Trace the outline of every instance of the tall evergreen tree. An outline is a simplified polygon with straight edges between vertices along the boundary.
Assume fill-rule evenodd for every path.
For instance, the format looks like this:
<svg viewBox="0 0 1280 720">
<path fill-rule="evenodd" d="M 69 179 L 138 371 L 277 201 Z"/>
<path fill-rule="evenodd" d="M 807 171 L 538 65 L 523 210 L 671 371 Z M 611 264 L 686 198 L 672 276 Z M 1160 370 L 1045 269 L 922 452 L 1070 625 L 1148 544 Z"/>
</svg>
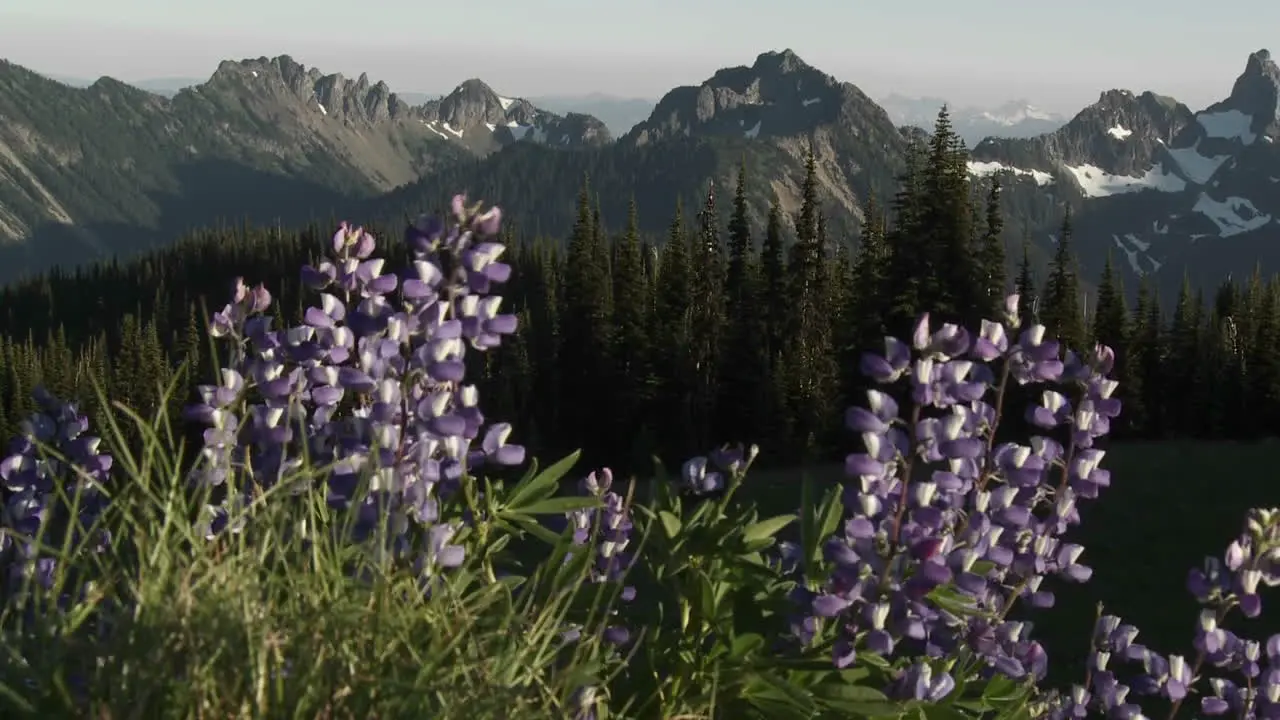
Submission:
<svg viewBox="0 0 1280 720">
<path fill-rule="evenodd" d="M 725 285 L 728 312 L 732 317 L 747 309 L 749 286 L 748 278 L 751 271 L 751 263 L 752 241 L 748 213 L 748 206 L 746 194 L 746 165 L 744 159 L 739 168 L 735 190 L 732 213 L 729 222 L 728 261 Z"/>
<path fill-rule="evenodd" d="M 908 144 L 905 160 L 905 169 L 898 179 L 898 187 L 891 206 L 893 221 L 887 235 L 888 256 L 886 289 L 891 293 L 886 299 L 886 321 L 890 334 L 898 335 L 907 332 L 931 296 L 936 269 L 924 230 L 925 224 L 923 201 L 926 191 L 923 185 L 923 148 L 913 137 Z"/>
<path fill-rule="evenodd" d="M 728 315 L 719 409 L 719 426 L 724 439 L 734 441 L 762 441 L 760 421 L 768 411 L 769 356 L 767 342 L 762 342 L 768 331 L 767 319 L 760 302 L 759 269 L 753 250 L 746 192 L 746 167 L 744 161 L 739 170 L 729 226 L 729 257 L 725 288 L 726 310 Z"/>
<path fill-rule="evenodd" d="M 766 225 L 765 238 L 763 242 L 761 262 L 763 300 L 762 304 L 767 323 L 767 338 L 771 360 L 782 348 L 787 315 L 785 300 L 788 296 L 786 284 L 787 278 L 781 222 L 781 211 L 775 199 L 770 209 Z"/>
<path fill-rule="evenodd" d="M 618 394 L 620 407 L 615 416 L 620 424 L 617 430 L 617 437 L 628 436 L 627 426 L 634 428 L 635 418 L 643 418 L 653 393 L 649 338 L 650 324 L 649 310 L 653 306 L 642 254 L 637 206 L 633 197 L 629 205 L 626 231 L 618 245 L 614 267 L 614 357 L 617 363 L 615 375 L 619 382 Z M 655 448 L 641 448 L 632 446 L 625 449 L 632 457 L 632 461 L 651 455 Z"/>
<path fill-rule="evenodd" d="M 806 176 L 801 190 L 802 204 L 796 219 L 797 236 L 789 268 L 793 315 L 791 319 L 786 353 L 782 361 L 786 364 L 787 400 L 802 452 L 811 453 L 825 437 L 830 423 L 831 409 L 838 381 L 827 301 L 823 264 L 825 257 L 825 227 L 817 191 L 816 159 L 811 147 L 806 160 Z"/>
<path fill-rule="evenodd" d="M 565 273 L 563 325 L 564 347 L 571 349 L 560 357 L 565 377 L 572 379 L 574 392 L 565 392 L 564 397 L 567 426 L 582 434 L 576 445 L 600 447 L 604 439 L 598 417 L 603 416 L 607 406 L 603 398 L 607 388 L 608 370 L 606 362 L 611 330 L 608 312 L 609 280 L 606 267 L 601 267 L 603 254 L 596 244 L 598 233 L 596 216 L 591 207 L 589 188 L 585 182 L 578 199 L 578 216 L 569 241 Z"/>
<path fill-rule="evenodd" d="M 1200 346 L 1198 309 L 1192 294 L 1189 277 L 1184 274 L 1168 333 L 1169 360 L 1165 368 L 1164 379 L 1172 387 L 1189 397 L 1194 394 L 1197 377 L 1197 363 L 1200 358 Z M 1194 409 L 1184 404 L 1178 406 L 1170 418 L 1170 431 L 1185 436 L 1195 433 L 1199 420 Z"/>
<path fill-rule="evenodd" d="M 1072 231 L 1071 214 L 1069 208 L 1062 222 L 1055 253 L 1046 285 L 1043 307 L 1041 311 L 1042 322 L 1051 334 L 1057 337 L 1064 347 L 1078 352 L 1084 350 L 1085 334 L 1083 313 L 1080 301 L 1080 291 L 1071 244 Z"/>
<path fill-rule="evenodd" d="M 1128 313 L 1122 283 L 1114 269 L 1112 253 L 1108 251 L 1098 288 L 1097 299 L 1093 317 L 1092 337 L 1095 342 L 1107 345 L 1119 354 L 1123 354 L 1128 340 Z"/>
<path fill-rule="evenodd" d="M 724 252 L 721 242 L 714 184 L 709 187 L 702 210 L 698 214 L 698 238 L 692 263 L 693 283 L 689 342 L 695 381 L 693 403 L 694 441 L 700 446 L 709 446 L 716 441 L 713 424 L 718 391 L 721 345 L 726 320 L 724 290 L 725 275 Z"/>
<path fill-rule="evenodd" d="M 973 324 L 980 318 L 982 297 L 986 290 L 975 283 L 977 262 L 972 244 L 973 225 L 970 184 L 967 166 L 967 152 L 962 141 L 955 132 L 950 119 L 948 109 L 944 106 L 939 112 L 929 144 L 928 159 L 924 169 L 923 185 L 925 190 L 922 234 L 927 267 L 933 276 L 922 298 L 923 304 L 936 316 Z"/>
<path fill-rule="evenodd" d="M 1022 244 L 1022 255 L 1014 290 L 1019 296 L 1019 308 L 1020 322 L 1023 327 L 1039 321 L 1039 299 L 1029 255 L 1030 249 L 1030 239 L 1025 237 Z"/>
<path fill-rule="evenodd" d="M 1001 187 L 999 179 L 994 177 L 986 199 L 984 228 L 977 252 L 978 280 L 982 294 L 980 312 L 983 318 L 996 318 L 1003 303 L 1003 299 L 1007 292 L 1007 278 L 1004 239 L 1003 238 L 1004 223 L 1001 208 Z"/>
<path fill-rule="evenodd" d="M 1094 342 L 1110 347 L 1116 355 L 1111 377 L 1119 382 L 1117 396 L 1127 407 L 1130 403 L 1132 385 L 1129 372 L 1129 349 L 1130 339 L 1129 318 L 1122 281 L 1114 268 L 1112 254 L 1108 251 L 1098 289 L 1097 300 L 1093 315 L 1092 338 Z M 1112 424 L 1117 436 L 1122 436 L 1131 426 L 1126 412 Z"/>
<path fill-rule="evenodd" d="M 856 341 L 860 348 L 877 346 L 888 331 L 884 321 L 888 310 L 886 299 L 890 252 L 886 239 L 885 217 L 872 195 L 867 200 L 859 244 L 854 261 L 852 303 L 855 309 L 853 315 L 858 323 Z"/>
<path fill-rule="evenodd" d="M 655 426 L 665 433 L 662 439 L 671 460 L 698 449 L 693 434 L 693 417 L 692 394 L 695 382 L 689 345 L 691 333 L 691 286 L 690 249 L 685 230 L 685 222 L 682 204 L 677 200 L 675 215 L 670 226 L 667 240 L 661 252 L 656 288 L 653 339 L 662 385 L 663 402 L 656 404 Z"/>
</svg>

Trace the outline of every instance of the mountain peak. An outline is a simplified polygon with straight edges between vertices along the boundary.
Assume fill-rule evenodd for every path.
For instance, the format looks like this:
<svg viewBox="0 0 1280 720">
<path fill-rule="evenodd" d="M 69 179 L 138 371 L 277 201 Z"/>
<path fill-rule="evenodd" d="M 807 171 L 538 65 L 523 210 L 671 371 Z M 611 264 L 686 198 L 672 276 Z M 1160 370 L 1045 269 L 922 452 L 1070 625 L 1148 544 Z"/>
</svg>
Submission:
<svg viewBox="0 0 1280 720">
<path fill-rule="evenodd" d="M 482 124 L 506 124 L 508 120 L 518 120 L 526 123 L 530 121 L 533 108 L 524 101 L 501 96 L 486 83 L 478 78 L 471 78 L 462 82 L 448 95 L 439 101 L 439 112 L 441 120 L 456 128 L 470 127 Z M 510 117 L 513 110 L 522 117 Z"/>
<path fill-rule="evenodd" d="M 1261 72 L 1266 72 L 1268 65 L 1273 72 L 1275 67 L 1268 49 L 1261 49 L 1249 55 L 1246 67 L 1246 74 Z"/>
<path fill-rule="evenodd" d="M 806 63 L 792 50 L 788 48 L 780 51 L 770 51 L 759 54 L 752 68 L 758 72 L 772 71 L 784 74 L 813 68 Z"/>
<path fill-rule="evenodd" d="M 854 85 L 841 82 L 819 69 L 805 63 L 790 49 L 765 52 L 757 56 L 752 64 L 721 68 L 700 84 L 674 88 L 659 101 L 647 120 L 634 126 L 626 138 L 637 146 L 679 137 L 721 137 L 768 140 L 785 143 L 823 133 L 852 137 L 875 138 L 892 136 L 894 143 L 901 142 L 897 129 L 886 112 Z"/>
<path fill-rule="evenodd" d="M 478 78 L 470 78 L 459 84 L 450 95 L 461 95 L 476 98 L 488 97 L 489 96 L 497 97 L 497 93 L 486 83 L 482 80 Z"/>
<path fill-rule="evenodd" d="M 1249 54 L 1243 73 L 1237 78 L 1228 97 L 1197 114 L 1208 138 L 1242 142 L 1249 146 L 1259 137 L 1274 139 L 1280 132 L 1280 70 L 1265 48 Z"/>
</svg>

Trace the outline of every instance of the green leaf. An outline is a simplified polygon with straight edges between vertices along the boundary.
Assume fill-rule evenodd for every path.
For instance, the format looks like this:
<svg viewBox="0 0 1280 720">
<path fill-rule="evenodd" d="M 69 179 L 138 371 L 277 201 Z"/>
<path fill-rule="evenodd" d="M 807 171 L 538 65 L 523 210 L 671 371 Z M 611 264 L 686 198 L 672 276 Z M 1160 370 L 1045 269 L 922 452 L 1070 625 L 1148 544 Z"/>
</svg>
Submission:
<svg viewBox="0 0 1280 720">
<path fill-rule="evenodd" d="M 842 518 L 844 509 L 840 495 L 840 486 L 836 485 L 828 491 L 821 506 L 818 530 L 818 536 L 820 541 L 828 537 L 834 533 L 839 525 Z"/>
<path fill-rule="evenodd" d="M 797 687 L 778 677 L 765 673 L 760 673 L 753 676 L 743 685 L 742 698 L 763 711 L 771 718 L 810 718 L 817 712 L 817 707 L 809 693 L 805 689 Z"/>
<path fill-rule="evenodd" d="M 659 510 L 658 517 L 668 538 L 672 539 L 676 538 L 681 529 L 681 523 L 680 519 L 670 512 L 666 510 Z"/>
<path fill-rule="evenodd" d="M 1004 675 L 995 675 L 988 681 L 983 689 L 982 698 L 990 702 L 1002 702 L 1017 699 L 1022 693 L 1024 689 L 1014 680 Z"/>
<path fill-rule="evenodd" d="M 734 638 L 730 652 L 731 659 L 741 659 L 750 653 L 757 650 L 766 644 L 763 636 L 755 633 L 746 633 L 737 636 Z"/>
<path fill-rule="evenodd" d="M 942 609 L 963 617 L 979 616 L 985 614 L 983 610 L 976 608 L 972 599 L 962 594 L 951 585 L 943 585 L 929 592 L 926 597 Z"/>
<path fill-rule="evenodd" d="M 515 525 L 521 530 L 530 534 L 542 540 L 548 544 L 554 546 L 562 542 L 563 536 L 552 531 L 525 515 L 512 514 L 502 516 L 502 519 Z"/>
<path fill-rule="evenodd" d="M 800 518 L 801 522 L 800 531 L 802 548 L 805 552 L 807 558 L 810 547 L 820 543 L 817 533 L 818 527 L 818 508 L 815 504 L 813 480 L 808 473 L 804 473 L 802 478 L 800 508 Z"/>
<path fill-rule="evenodd" d="M 507 502 L 507 508 L 528 511 L 523 505 L 527 503 L 535 503 L 548 497 L 554 493 L 558 486 L 559 481 L 576 465 L 580 456 L 580 451 L 575 451 L 540 473 L 526 481 L 522 481 L 513 491 L 512 495 Z"/>
<path fill-rule="evenodd" d="M 869 668 L 863 667 L 855 667 L 838 671 L 838 675 L 845 683 L 855 683 L 871 675 Z"/>
<path fill-rule="evenodd" d="M 956 707 L 971 711 L 976 714 L 981 714 L 992 711 L 995 707 L 982 700 L 960 700 L 955 702 Z"/>
<path fill-rule="evenodd" d="M 748 542 L 760 539 L 771 538 L 784 528 L 796 520 L 796 514 L 785 514 L 757 522 L 743 529 L 743 541 Z"/>
<path fill-rule="evenodd" d="M 831 680 L 813 688 L 812 692 L 817 696 L 825 698 L 837 698 L 844 701 L 869 702 L 889 702 L 888 697 L 882 692 L 872 687 L 848 682 L 837 675 Z"/>
<path fill-rule="evenodd" d="M 922 705 L 917 709 L 924 720 L 973 720 L 973 716 L 963 711 L 954 704 L 931 704 L 927 705 Z"/>
<path fill-rule="evenodd" d="M 969 572 L 983 577 L 997 566 L 993 561 L 987 560 L 977 560 L 971 565 Z"/>
<path fill-rule="evenodd" d="M 812 696 L 828 708 L 863 718 L 881 716 L 899 716 L 903 709 L 900 704 L 893 703 L 880 691 L 868 686 L 848 683 L 840 679 L 834 679 L 808 689 Z"/>
<path fill-rule="evenodd" d="M 759 551 L 774 545 L 776 541 L 773 537 L 767 537 L 749 541 L 744 544 L 740 551 L 746 554 L 758 553 Z"/>
<path fill-rule="evenodd" d="M 518 509 L 520 513 L 531 515 L 561 514 L 575 510 L 586 508 L 599 507 L 601 503 L 599 499 L 591 496 L 564 496 L 540 500 Z"/>
<path fill-rule="evenodd" d="M 685 527 L 696 527 L 704 522 L 704 521 L 710 513 L 713 506 L 713 503 L 701 503 L 696 507 L 694 511 L 684 523 Z M 679 512 L 680 504 L 676 504 L 676 512 Z"/>
</svg>

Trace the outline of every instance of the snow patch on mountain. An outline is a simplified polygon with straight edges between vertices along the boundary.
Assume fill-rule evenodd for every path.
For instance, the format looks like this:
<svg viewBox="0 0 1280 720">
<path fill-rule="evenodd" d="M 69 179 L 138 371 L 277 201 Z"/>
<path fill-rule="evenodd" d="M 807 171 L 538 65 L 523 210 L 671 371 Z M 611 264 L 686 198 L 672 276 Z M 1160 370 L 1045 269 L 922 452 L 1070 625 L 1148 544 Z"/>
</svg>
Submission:
<svg viewBox="0 0 1280 720">
<path fill-rule="evenodd" d="M 1209 183 L 1213 176 L 1231 156 L 1225 155 L 1210 157 L 1202 155 L 1199 151 L 1199 140 L 1193 146 L 1181 148 L 1165 147 L 1174 162 L 1190 182 L 1197 185 L 1204 185 Z"/>
<path fill-rule="evenodd" d="M 1192 210 L 1205 216 L 1218 227 L 1220 237 L 1228 237 L 1261 228 L 1271 222 L 1271 216 L 1261 212 L 1246 198 L 1232 196 L 1221 202 L 1212 199 L 1205 193 L 1201 193 Z"/>
<path fill-rule="evenodd" d="M 1123 239 L 1117 234 L 1112 234 L 1114 244 L 1125 256 L 1129 266 L 1135 275 L 1141 277 L 1159 268 L 1160 263 L 1149 255 L 1150 243 L 1141 240 L 1134 233 L 1125 233 Z"/>
<path fill-rule="evenodd" d="M 1066 166 L 1086 197 L 1096 198 L 1150 190 L 1165 192 L 1180 192 L 1186 189 L 1186 182 L 1181 178 L 1166 171 L 1161 163 L 1157 163 L 1140 176 L 1113 175 L 1096 166 L 1089 164 Z"/>
<path fill-rule="evenodd" d="M 1207 136 L 1212 138 L 1231 139 L 1239 139 L 1245 146 L 1250 145 L 1257 139 L 1257 135 L 1251 132 L 1253 117 L 1241 111 L 1232 109 L 1218 112 L 1203 112 L 1197 115 L 1197 120 Z"/>
<path fill-rule="evenodd" d="M 968 161 L 967 166 L 968 171 L 972 176 L 987 177 L 1000 173 L 1010 173 L 1015 175 L 1031 177 L 1039 187 L 1051 184 L 1055 181 L 1051 173 L 1039 170 L 1031 170 L 1013 167 L 995 162 Z"/>
<path fill-rule="evenodd" d="M 1110 136 L 1118 140 L 1123 140 L 1133 134 L 1132 131 L 1116 124 L 1107 131 Z"/>
</svg>

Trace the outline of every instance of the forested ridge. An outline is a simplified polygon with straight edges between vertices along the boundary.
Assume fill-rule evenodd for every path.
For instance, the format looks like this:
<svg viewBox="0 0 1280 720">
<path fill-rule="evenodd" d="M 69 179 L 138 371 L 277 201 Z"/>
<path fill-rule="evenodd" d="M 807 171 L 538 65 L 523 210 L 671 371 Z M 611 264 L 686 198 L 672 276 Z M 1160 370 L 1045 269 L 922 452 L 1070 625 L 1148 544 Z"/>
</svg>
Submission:
<svg viewBox="0 0 1280 720">
<path fill-rule="evenodd" d="M 839 410 L 862 399 L 858 363 L 862 350 L 881 348 L 885 332 L 901 334 L 921 309 L 970 326 L 997 314 L 1006 291 L 1020 292 L 1024 316 L 1044 323 L 1071 348 L 1097 341 L 1117 348 L 1116 377 L 1125 410 L 1115 438 L 1255 438 L 1280 431 L 1280 281 L 1257 274 L 1243 282 L 1224 281 L 1213 299 L 1191 294 L 1188 283 L 1167 316 L 1150 286 L 1139 287 L 1132 307 L 1109 261 L 1096 294 L 1083 292 L 1072 247 L 1071 217 L 1065 216 L 1049 272 L 1038 274 L 1026 256 L 1007 260 L 998 184 L 976 186 L 966 171 L 967 152 L 943 114 L 933 135 L 914 147 L 895 195 L 869 204 L 859 237 L 845 237 L 831 229 L 820 204 L 813 156 L 809 155 L 800 211 L 790 219 L 775 205 L 761 237 L 752 233 L 747 198 L 769 182 L 741 167 L 735 187 L 708 187 L 700 207 L 641 207 L 632 199 L 627 217 L 606 217 L 591 178 L 583 178 L 567 239 L 509 226 L 507 259 L 515 268 L 503 302 L 520 314 L 520 331 L 476 367 L 488 415 L 511 421 L 537 455 L 549 457 L 582 446 L 592 460 L 628 458 L 631 470 L 642 470 L 652 453 L 671 461 L 728 439 L 760 443 L 765 463 L 834 457 L 849 447 Z M 148 417 L 157 410 L 163 386 L 173 382 L 172 417 L 216 368 L 203 326 L 205 315 L 223 307 L 232 278 L 266 282 L 276 296 L 277 323 L 294 324 L 317 298 L 301 291 L 296 268 L 317 257 L 333 228 L 314 226 L 300 230 L 246 225 L 205 229 L 142 259 L 44 275 L 0 290 L 0 435 L 11 436 L 31 409 L 31 388 L 42 383 L 56 394 L 80 398 L 93 417 L 99 413 L 90 379 L 102 378 L 108 396 Z M 663 236 L 641 232 L 641 214 L 668 217 Z M 400 227 L 371 228 L 378 236 L 398 236 Z M 475 198 L 502 205 L 499 196 Z"/>
</svg>

